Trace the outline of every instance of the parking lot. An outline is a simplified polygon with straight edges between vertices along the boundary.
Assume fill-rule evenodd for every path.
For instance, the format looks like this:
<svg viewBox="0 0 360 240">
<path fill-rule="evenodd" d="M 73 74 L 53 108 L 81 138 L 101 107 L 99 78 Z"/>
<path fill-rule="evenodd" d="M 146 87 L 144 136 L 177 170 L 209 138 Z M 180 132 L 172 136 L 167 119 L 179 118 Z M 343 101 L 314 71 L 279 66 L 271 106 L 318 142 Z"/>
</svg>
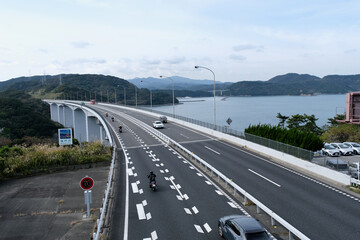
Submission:
<svg viewBox="0 0 360 240">
<path fill-rule="evenodd" d="M 341 156 L 337 157 L 333 157 L 321 155 L 318 155 L 313 158 L 312 162 L 318 164 L 341 172 L 345 174 L 349 174 L 350 176 L 349 168 L 347 165 L 347 168 L 345 170 L 341 165 L 342 162 L 348 163 L 346 164 L 349 165 L 351 163 L 360 163 L 360 155 Z"/>
</svg>

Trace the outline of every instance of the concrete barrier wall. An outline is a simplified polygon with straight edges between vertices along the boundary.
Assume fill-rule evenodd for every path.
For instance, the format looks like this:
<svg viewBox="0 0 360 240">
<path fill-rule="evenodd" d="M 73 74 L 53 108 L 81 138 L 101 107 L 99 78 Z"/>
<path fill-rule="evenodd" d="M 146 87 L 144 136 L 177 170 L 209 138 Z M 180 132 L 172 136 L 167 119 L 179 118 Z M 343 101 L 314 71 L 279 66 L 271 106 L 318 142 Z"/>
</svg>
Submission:
<svg viewBox="0 0 360 240">
<path fill-rule="evenodd" d="M 350 185 L 350 176 L 313 163 L 308 161 L 297 158 L 293 156 L 249 141 L 220 132 L 191 123 L 170 117 L 168 117 L 169 122 L 170 121 L 207 134 L 228 142 L 232 143 L 256 152 L 260 152 L 268 157 L 277 159 L 291 165 L 302 169 L 308 171 L 313 174 L 326 179 L 337 183 L 341 185 Z M 116 107 L 135 111 L 152 116 L 158 118 L 162 115 L 155 113 L 139 109 L 132 108 L 121 106 L 116 106 Z M 113 105 L 99 103 L 102 105 L 115 106 Z"/>
</svg>

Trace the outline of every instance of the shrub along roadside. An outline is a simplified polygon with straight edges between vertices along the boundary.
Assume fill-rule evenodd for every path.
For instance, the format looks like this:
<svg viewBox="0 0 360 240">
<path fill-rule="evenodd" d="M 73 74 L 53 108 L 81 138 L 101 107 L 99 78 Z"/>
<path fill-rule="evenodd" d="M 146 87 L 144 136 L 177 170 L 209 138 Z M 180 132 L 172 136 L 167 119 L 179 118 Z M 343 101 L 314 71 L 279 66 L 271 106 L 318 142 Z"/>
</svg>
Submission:
<svg viewBox="0 0 360 240">
<path fill-rule="evenodd" d="M 102 162 L 111 162 L 111 149 L 108 147 L 105 148 L 101 143 L 96 142 L 94 143 L 83 143 L 81 149 L 79 146 L 67 147 L 62 146 L 36 145 L 26 148 L 17 146 L 15 147 L 11 147 L 3 146 L 0 150 L 0 179 L 9 178 L 16 176 L 25 176 L 37 172 L 46 172 L 53 168 L 61 166 L 66 166 Z"/>
<path fill-rule="evenodd" d="M 265 124 L 263 125 L 259 124 L 255 126 L 249 126 L 246 130 L 245 128 L 245 133 L 255 135 L 273 140 L 301 148 L 313 151 L 317 151 L 323 147 L 323 141 L 314 133 L 307 131 L 301 131 L 294 128 L 288 129 L 281 127 L 277 126 L 273 126 Z"/>
</svg>

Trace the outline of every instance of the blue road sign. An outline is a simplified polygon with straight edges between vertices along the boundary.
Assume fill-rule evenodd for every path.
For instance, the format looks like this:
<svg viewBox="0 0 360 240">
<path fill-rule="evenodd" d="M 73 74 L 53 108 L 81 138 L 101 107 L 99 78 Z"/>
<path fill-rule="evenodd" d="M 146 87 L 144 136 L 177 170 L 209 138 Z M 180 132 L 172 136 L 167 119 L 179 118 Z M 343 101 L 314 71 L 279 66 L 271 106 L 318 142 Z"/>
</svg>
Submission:
<svg viewBox="0 0 360 240">
<path fill-rule="evenodd" d="M 59 145 L 71 145 L 73 144 L 72 139 L 72 130 L 71 128 L 67 128 L 65 129 L 58 129 L 59 143 Z"/>
</svg>

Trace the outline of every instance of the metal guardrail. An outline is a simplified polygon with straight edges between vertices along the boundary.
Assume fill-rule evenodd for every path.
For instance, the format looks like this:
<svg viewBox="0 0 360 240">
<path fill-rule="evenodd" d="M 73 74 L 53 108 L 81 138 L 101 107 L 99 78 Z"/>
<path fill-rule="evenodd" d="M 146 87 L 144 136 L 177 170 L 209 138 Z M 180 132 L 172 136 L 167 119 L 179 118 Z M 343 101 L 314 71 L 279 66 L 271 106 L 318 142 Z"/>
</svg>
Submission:
<svg viewBox="0 0 360 240">
<path fill-rule="evenodd" d="M 172 116 L 172 114 L 156 110 L 152 110 L 152 112 L 171 117 L 201 126 L 206 128 L 213 129 L 220 132 L 224 133 L 244 139 L 273 149 L 289 154 L 302 159 L 310 161 L 313 159 L 314 153 L 315 152 L 311 151 L 297 147 L 265 138 L 250 134 L 239 131 L 231 128 L 227 126 L 222 126 L 216 125 L 214 128 L 214 124 L 209 123 L 190 118 L 178 115 Z M 141 108 L 144 110 L 149 111 L 149 108 Z"/>
<path fill-rule="evenodd" d="M 98 240 L 101 234 L 102 229 L 104 224 L 105 218 L 108 208 L 109 196 L 111 191 L 111 187 L 113 182 L 113 176 L 115 161 L 115 153 L 116 149 L 114 146 L 114 140 L 109 128 L 102 116 L 92 109 L 86 107 L 79 104 L 69 103 L 70 102 L 54 101 L 50 100 L 47 102 L 56 102 L 77 107 L 84 108 L 85 110 L 90 112 L 96 116 L 102 124 L 107 134 L 110 145 L 114 147 L 113 150 L 112 159 L 109 173 L 107 182 L 107 186 L 105 192 L 105 197 L 103 200 L 102 206 L 100 209 L 100 217 L 97 221 L 97 231 L 93 233 L 93 239 Z M 124 149 L 123 146 L 122 149 Z"/>
<path fill-rule="evenodd" d="M 111 164 L 110 171 L 108 176 L 107 187 L 105 191 L 105 197 L 103 200 L 103 204 L 101 209 L 100 207 L 100 217 L 101 218 L 97 219 L 97 229 L 96 233 L 93 234 L 93 239 L 98 240 L 100 236 L 100 233 L 102 229 L 105 219 L 105 215 L 107 211 L 108 203 L 109 196 L 112 183 L 114 169 L 115 161 L 115 154 L 116 148 L 114 147 L 113 151 L 113 155 Z"/>
<path fill-rule="evenodd" d="M 210 170 L 212 174 L 216 174 L 219 182 L 221 178 L 226 184 L 226 186 L 230 185 L 234 190 L 234 195 L 238 192 L 242 194 L 246 200 L 247 198 L 256 205 L 260 209 L 266 213 L 271 217 L 272 224 L 275 220 L 289 231 L 289 239 L 292 239 L 293 234 L 294 235 L 303 240 L 309 240 L 309 238 L 289 223 L 259 201 L 254 197 L 232 181 L 227 177 L 215 168 L 202 159 L 198 156 L 194 154 L 184 147 L 170 138 L 165 135 L 154 129 L 150 126 L 139 120 L 128 115 L 123 113 L 122 116 L 143 128 L 151 132 L 160 138 L 166 143 L 171 145 L 179 149 L 185 153 L 190 157 L 204 166 L 205 168 Z"/>
</svg>

